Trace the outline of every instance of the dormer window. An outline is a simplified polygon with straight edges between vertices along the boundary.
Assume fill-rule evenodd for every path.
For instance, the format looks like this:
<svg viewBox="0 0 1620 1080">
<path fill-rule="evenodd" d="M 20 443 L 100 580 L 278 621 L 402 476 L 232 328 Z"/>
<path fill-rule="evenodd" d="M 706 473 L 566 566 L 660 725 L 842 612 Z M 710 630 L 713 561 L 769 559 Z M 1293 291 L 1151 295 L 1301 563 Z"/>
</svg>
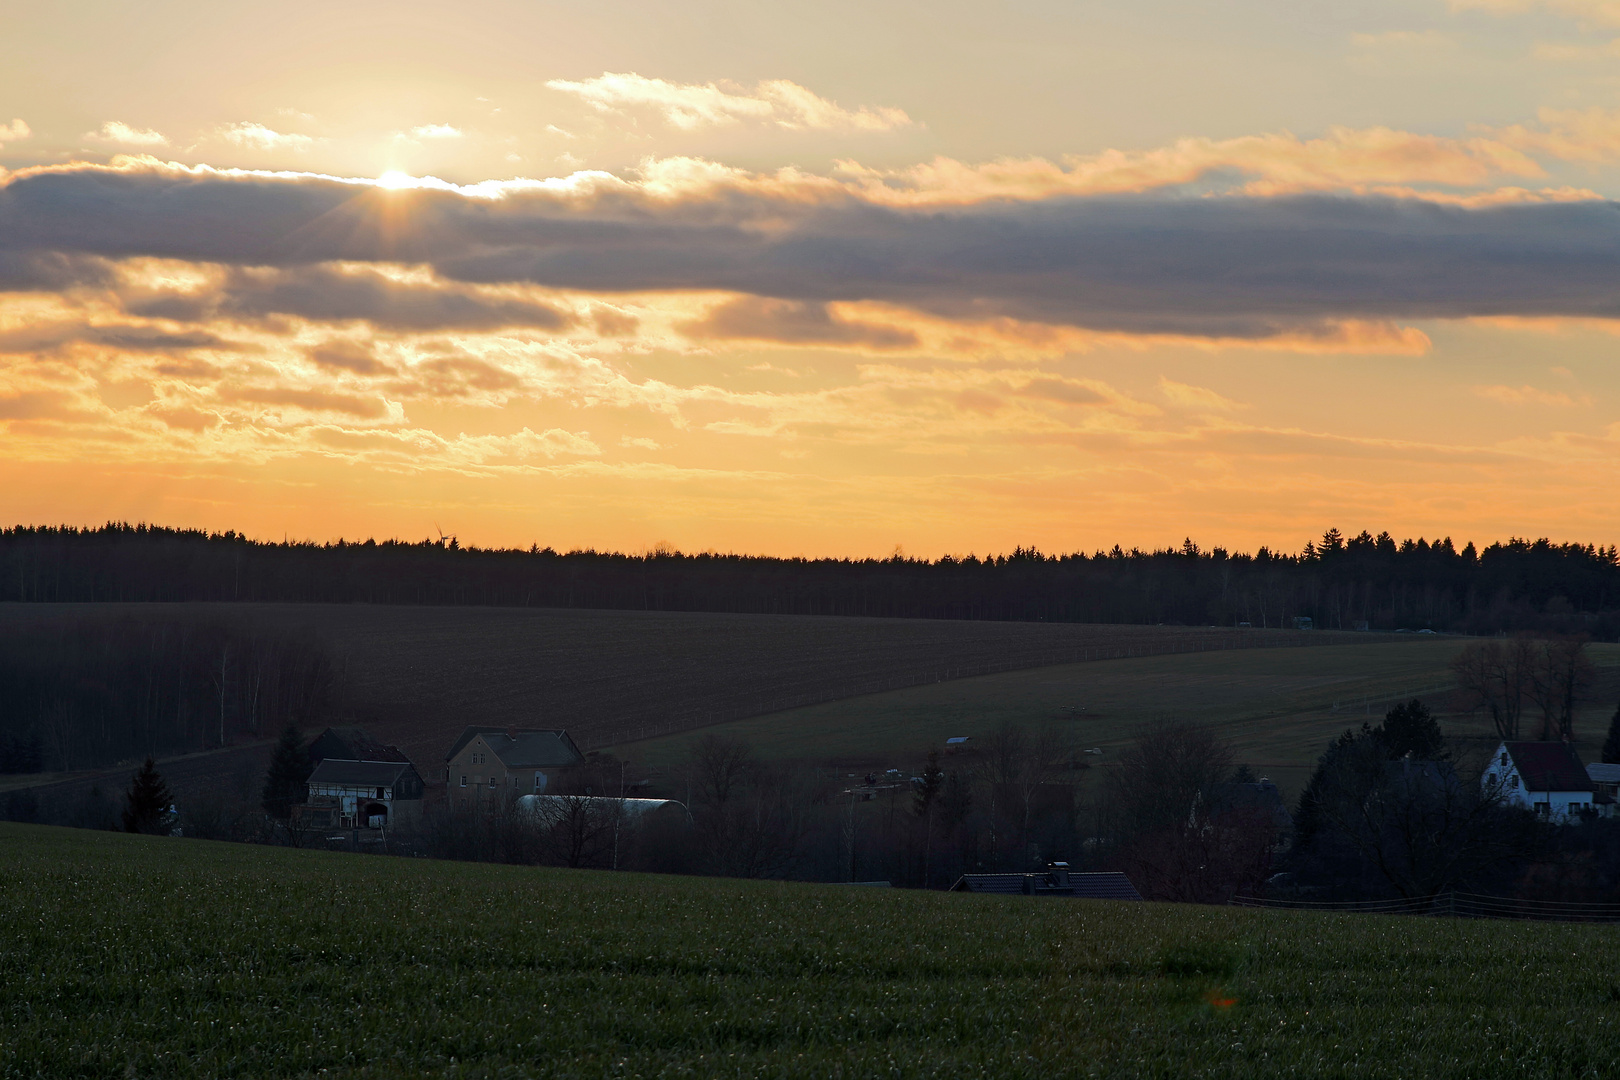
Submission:
<svg viewBox="0 0 1620 1080">
<path fill-rule="evenodd" d="M 1500 757 L 1500 766 L 1505 767 L 1508 765 L 1508 754 L 1504 751 Z"/>
</svg>

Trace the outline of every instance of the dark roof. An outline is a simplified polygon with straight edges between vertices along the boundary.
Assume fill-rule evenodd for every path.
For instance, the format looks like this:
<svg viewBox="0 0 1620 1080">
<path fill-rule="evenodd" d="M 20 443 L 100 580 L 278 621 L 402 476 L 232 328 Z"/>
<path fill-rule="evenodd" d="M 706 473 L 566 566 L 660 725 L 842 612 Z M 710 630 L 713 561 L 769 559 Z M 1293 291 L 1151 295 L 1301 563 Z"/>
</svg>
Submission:
<svg viewBox="0 0 1620 1080">
<path fill-rule="evenodd" d="M 408 757 L 395 746 L 385 744 L 359 726 L 328 727 L 310 743 L 309 751 L 312 759 L 318 761 L 327 758 L 335 758 L 347 760 L 381 762 L 409 762 Z"/>
<path fill-rule="evenodd" d="M 1116 872 L 1069 873 L 1069 889 L 1050 888 L 1046 883 L 1048 875 L 1044 873 L 1032 874 L 1013 873 L 991 874 L 965 874 L 952 886 L 952 890 L 979 893 L 1019 894 L 1026 892 L 1026 879 L 1034 879 L 1030 884 L 1035 895 L 1058 895 L 1092 899 L 1141 900 L 1141 896 L 1124 873 Z"/>
<path fill-rule="evenodd" d="M 1586 766 L 1587 773 L 1591 780 L 1598 783 L 1615 784 L 1620 784 L 1620 764 L 1606 763 L 1591 763 Z"/>
<path fill-rule="evenodd" d="M 1593 791 L 1593 783 L 1573 746 L 1562 742 L 1543 742 L 1523 741 L 1504 744 L 1528 791 Z"/>
<path fill-rule="evenodd" d="M 326 757 L 317 765 L 309 779 L 309 784 L 336 784 L 365 787 L 392 787 L 401 775 L 413 768 L 409 763 L 345 760 Z"/>
<path fill-rule="evenodd" d="M 515 738 L 507 733 L 513 729 L 503 728 L 467 727 L 444 757 L 448 762 L 475 737 L 482 735 L 486 743 L 508 769 L 559 767 L 580 764 L 585 758 L 566 730 L 515 729 Z"/>
</svg>

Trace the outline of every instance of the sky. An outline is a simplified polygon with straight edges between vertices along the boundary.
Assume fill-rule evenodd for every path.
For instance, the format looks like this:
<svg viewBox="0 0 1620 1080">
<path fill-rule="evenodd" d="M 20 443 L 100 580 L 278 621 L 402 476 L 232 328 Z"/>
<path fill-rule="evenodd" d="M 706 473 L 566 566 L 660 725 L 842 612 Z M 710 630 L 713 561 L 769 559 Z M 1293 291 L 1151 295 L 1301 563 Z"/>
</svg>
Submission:
<svg viewBox="0 0 1620 1080">
<path fill-rule="evenodd" d="M 1620 524 L 1620 0 L 859 3 L 288 2 L 272 5 L 68 0 L 9 13 L 0 83 L 0 524 L 138 521 L 304 539 L 457 536 L 463 544 L 853 556 L 1180 545 L 1297 549 L 1327 528 L 1486 541 L 1516 535 L 1615 544 Z"/>
</svg>

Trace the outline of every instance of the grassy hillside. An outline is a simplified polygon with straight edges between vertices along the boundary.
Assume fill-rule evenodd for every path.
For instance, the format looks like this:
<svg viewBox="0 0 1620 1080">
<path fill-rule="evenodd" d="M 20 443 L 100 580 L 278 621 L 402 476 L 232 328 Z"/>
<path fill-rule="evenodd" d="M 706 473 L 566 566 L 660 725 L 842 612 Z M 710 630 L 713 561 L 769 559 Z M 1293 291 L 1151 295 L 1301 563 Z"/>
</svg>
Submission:
<svg viewBox="0 0 1620 1080">
<path fill-rule="evenodd" d="M 740 720 L 710 729 L 751 740 L 764 756 L 836 763 L 855 770 L 915 765 L 927 750 L 956 735 L 984 735 L 1005 720 L 1058 723 L 1080 747 L 1105 750 L 1087 759 L 1105 767 L 1144 725 L 1165 717 L 1216 725 L 1236 746 L 1238 758 L 1277 781 L 1292 800 L 1328 740 L 1347 727 L 1380 720 L 1388 705 L 1417 695 L 1431 701 L 1452 736 L 1485 736 L 1489 722 L 1457 710 L 1447 665 L 1467 639 L 1427 638 L 1372 644 L 1347 644 L 1331 649 L 1263 649 L 1149 657 L 1047 667 L 898 690 Z M 1602 674 L 1578 726 L 1583 754 L 1595 761 L 1620 692 L 1620 646 L 1598 644 L 1590 651 Z M 654 764 L 673 767 L 684 757 L 691 734 L 630 744 L 622 752 Z"/>
<path fill-rule="evenodd" d="M 1256 911 L 635 876 L 352 856 L 0 824 L 0 1025 L 0 1076 L 164 1077 L 647 1076 L 1361 1076 L 1611 1076 L 1620 1006 L 1620 939 L 1607 927 Z"/>
<path fill-rule="evenodd" d="M 43 633 L 79 619 L 135 624 L 144 619 L 185 619 L 201 625 L 242 624 L 323 643 L 339 664 L 350 709 L 357 718 L 431 769 L 466 724 L 567 727 L 587 747 L 646 732 L 680 730 L 805 704 L 980 672 L 1032 667 L 1122 651 L 1140 654 L 1178 649 L 1295 642 L 1317 644 L 1362 640 L 1355 635 L 1199 628 L 542 609 L 327 605 L 180 604 L 0 604 L 0 625 Z"/>
</svg>

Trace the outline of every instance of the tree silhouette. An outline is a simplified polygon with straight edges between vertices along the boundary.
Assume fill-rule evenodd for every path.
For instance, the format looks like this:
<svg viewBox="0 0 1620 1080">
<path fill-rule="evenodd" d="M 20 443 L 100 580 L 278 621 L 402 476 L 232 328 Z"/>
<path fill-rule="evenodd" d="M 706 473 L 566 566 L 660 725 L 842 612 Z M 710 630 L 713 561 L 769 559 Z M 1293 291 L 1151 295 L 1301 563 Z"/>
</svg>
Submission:
<svg viewBox="0 0 1620 1080">
<path fill-rule="evenodd" d="M 290 819 L 292 805 L 303 802 L 309 775 L 313 772 L 307 748 L 296 724 L 289 723 L 283 730 L 273 753 L 262 794 L 262 804 L 267 814 L 278 820 Z"/>
<path fill-rule="evenodd" d="M 1378 730 L 1387 757 L 1392 760 L 1409 755 L 1416 760 L 1443 760 L 1447 755 L 1444 738 L 1437 723 L 1421 700 L 1414 698 L 1409 702 L 1395 706 L 1387 712 L 1384 722 Z"/>
<path fill-rule="evenodd" d="M 1606 740 L 1602 748 L 1601 757 L 1602 763 L 1609 763 L 1620 764 L 1620 706 L 1617 706 L 1616 712 L 1611 720 Z"/>
<path fill-rule="evenodd" d="M 158 834 L 166 832 L 169 824 L 172 796 L 152 757 L 148 756 L 134 776 L 126 797 L 126 804 L 123 814 L 123 824 L 125 831 L 133 833 Z"/>
</svg>

